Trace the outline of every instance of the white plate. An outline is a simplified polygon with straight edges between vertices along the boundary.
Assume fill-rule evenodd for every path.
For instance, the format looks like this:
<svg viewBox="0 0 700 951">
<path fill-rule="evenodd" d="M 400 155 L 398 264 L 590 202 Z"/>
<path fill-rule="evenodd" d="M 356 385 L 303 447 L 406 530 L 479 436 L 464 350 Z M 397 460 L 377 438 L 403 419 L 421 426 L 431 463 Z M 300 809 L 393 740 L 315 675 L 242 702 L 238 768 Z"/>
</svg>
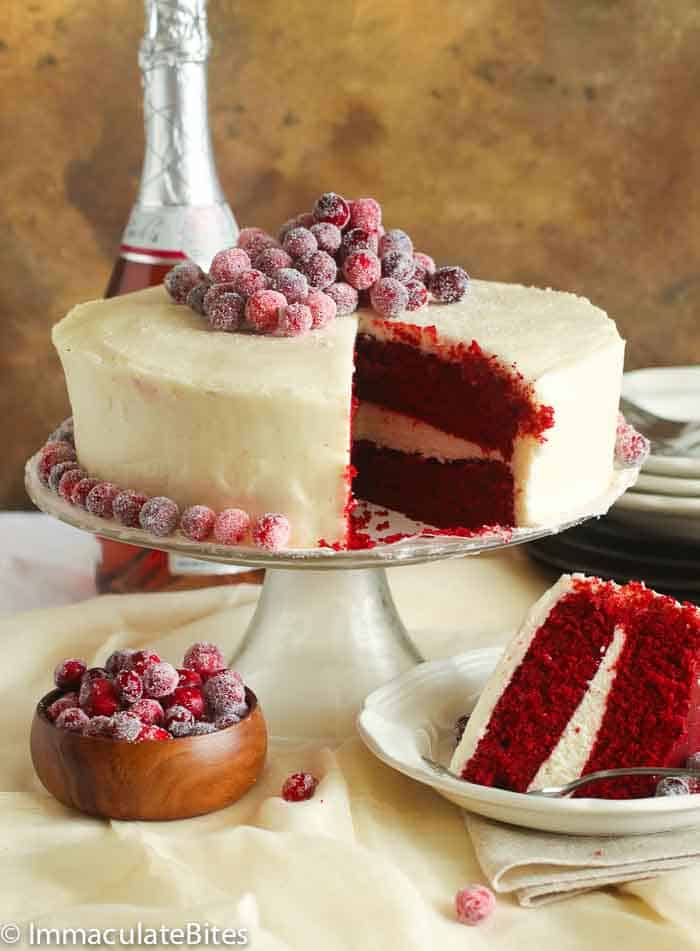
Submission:
<svg viewBox="0 0 700 951">
<path fill-rule="evenodd" d="M 675 477 L 649 474 L 641 472 L 632 491 L 644 493 L 654 493 L 689 498 L 700 497 L 700 479 L 679 478 Z"/>
<path fill-rule="evenodd" d="M 624 374 L 622 389 L 624 395 L 646 409 L 673 420 L 686 421 L 700 418 L 700 366 L 642 368 Z M 700 458 L 690 458 L 659 456 L 651 454 L 643 466 L 644 472 L 675 476 L 700 477 Z"/>
<path fill-rule="evenodd" d="M 453 728 L 457 717 L 470 712 L 502 652 L 500 648 L 488 648 L 469 652 L 446 660 L 423 663 L 370 694 L 358 718 L 358 730 L 367 747 L 389 766 L 426 785 L 464 809 L 501 821 L 531 828 L 577 835 L 611 835 L 653 833 L 700 823 L 700 796 L 653 798 L 632 800 L 574 799 L 546 799 L 478 785 L 439 775 L 420 759 L 423 755 L 449 766 L 454 741 Z"/>
</svg>

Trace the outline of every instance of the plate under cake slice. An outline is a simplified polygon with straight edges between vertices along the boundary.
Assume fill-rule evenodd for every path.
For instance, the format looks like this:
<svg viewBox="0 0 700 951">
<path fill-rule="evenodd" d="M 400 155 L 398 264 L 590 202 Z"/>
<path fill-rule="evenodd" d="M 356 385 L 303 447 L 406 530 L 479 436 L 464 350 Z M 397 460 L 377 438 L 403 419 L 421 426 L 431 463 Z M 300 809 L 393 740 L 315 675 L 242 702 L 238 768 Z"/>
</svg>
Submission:
<svg viewBox="0 0 700 951">
<path fill-rule="evenodd" d="M 636 581 L 623 586 L 578 574 L 564 576 L 535 604 L 483 690 L 452 759 L 451 770 L 470 782 L 521 792 L 567 782 L 593 771 L 624 767 L 681 765 L 689 754 L 700 750 L 700 609 L 656 593 Z M 632 798 L 654 795 L 654 777 L 627 777 L 596 783 L 580 791 L 581 797 Z"/>
</svg>

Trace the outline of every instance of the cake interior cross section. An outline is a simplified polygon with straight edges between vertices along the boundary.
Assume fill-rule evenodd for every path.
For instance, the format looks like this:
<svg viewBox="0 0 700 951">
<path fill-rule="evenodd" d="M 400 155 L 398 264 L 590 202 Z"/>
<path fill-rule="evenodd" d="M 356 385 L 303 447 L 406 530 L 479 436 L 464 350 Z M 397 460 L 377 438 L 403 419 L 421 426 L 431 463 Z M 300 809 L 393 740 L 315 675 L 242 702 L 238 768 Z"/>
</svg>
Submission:
<svg viewBox="0 0 700 951">
<path fill-rule="evenodd" d="M 434 302 L 392 320 L 366 307 L 298 336 L 211 332 L 195 311 L 173 303 L 163 287 L 77 306 L 54 328 L 53 338 L 63 365 L 73 412 L 75 443 L 80 465 L 93 477 L 152 496 L 168 496 L 182 509 L 202 503 L 217 511 L 235 506 L 256 517 L 268 512 L 284 512 L 291 527 L 288 548 L 314 548 L 322 542 L 342 548 L 351 544 L 353 498 L 363 498 L 444 530 L 475 532 L 486 526 L 545 526 L 605 491 L 611 480 L 624 347 L 613 321 L 586 299 L 562 292 L 474 280 L 461 300 L 448 304 Z"/>
</svg>

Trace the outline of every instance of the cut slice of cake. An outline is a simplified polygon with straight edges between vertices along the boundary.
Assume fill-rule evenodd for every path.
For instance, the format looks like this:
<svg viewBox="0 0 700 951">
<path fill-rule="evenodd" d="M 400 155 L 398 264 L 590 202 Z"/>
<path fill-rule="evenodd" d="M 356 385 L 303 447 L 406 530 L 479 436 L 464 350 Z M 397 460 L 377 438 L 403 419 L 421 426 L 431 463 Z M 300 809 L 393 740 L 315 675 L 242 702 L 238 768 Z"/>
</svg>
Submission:
<svg viewBox="0 0 700 951">
<path fill-rule="evenodd" d="M 637 581 L 622 586 L 577 574 L 564 576 L 534 605 L 482 692 L 453 757 L 450 769 L 467 781 L 520 792 L 567 782 L 592 771 L 632 766 L 679 766 L 689 754 L 700 750 L 700 609 L 654 592 Z M 653 795 L 655 781 L 644 776 L 599 782 L 581 791 L 583 797 L 630 798 Z"/>
</svg>

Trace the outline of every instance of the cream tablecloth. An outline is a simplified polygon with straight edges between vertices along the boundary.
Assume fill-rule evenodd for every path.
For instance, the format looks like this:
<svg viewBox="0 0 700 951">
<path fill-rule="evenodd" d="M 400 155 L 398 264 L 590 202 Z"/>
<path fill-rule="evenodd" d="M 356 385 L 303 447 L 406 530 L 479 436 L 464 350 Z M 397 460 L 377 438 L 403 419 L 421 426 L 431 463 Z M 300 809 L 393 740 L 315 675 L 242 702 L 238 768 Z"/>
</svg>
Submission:
<svg viewBox="0 0 700 951">
<path fill-rule="evenodd" d="M 598 948 L 682 951 L 700 947 L 700 869 L 672 873 L 657 879 L 598 892 L 538 910 L 522 910 L 512 899 L 500 897 L 495 915 L 479 929 L 468 929 L 454 922 L 451 898 L 462 884 L 482 880 L 459 810 L 424 787 L 387 769 L 354 738 L 335 749 L 273 747 L 260 784 L 238 804 L 208 817 L 167 824 L 105 822 L 80 816 L 51 800 L 35 778 L 28 755 L 28 730 L 35 699 L 49 687 L 51 667 L 63 656 L 79 654 L 96 663 L 117 646 L 152 644 L 168 657 L 175 657 L 196 638 L 230 642 L 232 625 L 241 633 L 251 614 L 258 590 L 247 586 L 174 595 L 98 598 L 63 607 L 9 614 L 33 590 L 25 573 L 23 590 L 11 585 L 15 563 L 6 554 L 14 532 L 0 519 L 3 545 L 0 610 L 0 692 L 0 923 L 17 923 L 27 936 L 29 926 L 87 928 L 183 926 L 188 921 L 251 929 L 251 947 L 262 949 L 381 949 L 385 951 L 554 948 L 558 951 Z M 530 565 L 521 553 L 512 552 L 438 565 L 393 569 L 391 581 L 398 605 L 425 656 L 434 657 L 502 641 L 528 605 L 552 579 Z M 284 776 L 297 769 L 310 769 L 322 778 L 316 797 L 308 803 L 286 804 L 278 795 Z M 49 601 L 66 599 L 57 581 L 61 560 L 41 565 L 42 551 L 37 546 L 21 570 L 51 580 Z M 70 590 L 76 599 L 89 592 L 87 577 L 78 557 L 69 564 Z"/>
</svg>

